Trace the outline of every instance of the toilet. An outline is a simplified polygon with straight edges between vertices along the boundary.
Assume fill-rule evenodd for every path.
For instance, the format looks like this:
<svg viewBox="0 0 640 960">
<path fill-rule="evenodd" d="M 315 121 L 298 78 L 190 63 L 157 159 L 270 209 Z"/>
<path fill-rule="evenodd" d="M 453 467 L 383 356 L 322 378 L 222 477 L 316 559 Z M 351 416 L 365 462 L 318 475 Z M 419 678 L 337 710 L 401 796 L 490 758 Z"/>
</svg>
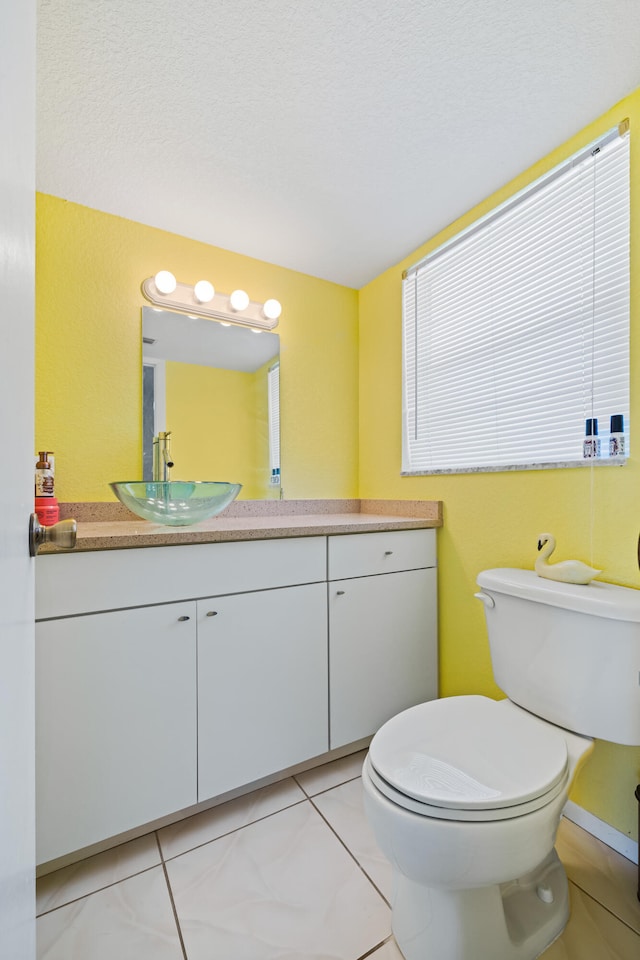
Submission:
<svg viewBox="0 0 640 960">
<path fill-rule="evenodd" d="M 418 704 L 387 721 L 374 736 L 363 769 L 365 811 L 378 842 L 393 868 L 392 929 L 405 960 L 534 960 L 562 933 L 569 916 L 568 883 L 554 846 L 556 832 L 571 784 L 597 738 L 627 745 L 640 745 L 640 591 L 594 581 L 586 587 L 542 579 L 532 571 L 503 568 L 480 572 L 476 596 L 484 605 L 494 677 L 508 699 L 496 701 L 482 696 L 458 696 Z"/>
</svg>

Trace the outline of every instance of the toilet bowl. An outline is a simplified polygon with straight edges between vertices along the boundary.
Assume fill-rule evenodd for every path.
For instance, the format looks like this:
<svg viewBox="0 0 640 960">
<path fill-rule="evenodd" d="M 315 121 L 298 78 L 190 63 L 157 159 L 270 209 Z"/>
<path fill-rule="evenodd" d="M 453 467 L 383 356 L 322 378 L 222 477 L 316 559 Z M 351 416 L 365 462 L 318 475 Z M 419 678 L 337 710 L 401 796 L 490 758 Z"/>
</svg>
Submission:
<svg viewBox="0 0 640 960">
<path fill-rule="evenodd" d="M 475 696 L 444 698 L 415 706 L 392 718 L 374 735 L 363 769 L 365 812 L 381 849 L 393 868 L 392 927 L 398 946 L 408 960 L 535 960 L 561 932 L 570 914 L 566 876 L 554 849 L 556 831 L 571 784 L 581 763 L 588 757 L 601 724 L 622 743 L 640 739 L 640 697 L 617 677 L 640 669 L 640 592 L 600 583 L 595 590 L 547 581 L 547 588 L 529 571 L 493 570 L 479 575 L 494 666 L 498 663 L 501 685 L 507 695 L 513 684 L 520 702 Z"/>
<path fill-rule="evenodd" d="M 505 960 L 536 957 L 564 929 L 568 916 L 567 882 L 553 849 L 557 828 L 575 769 L 592 748 L 593 741 L 553 727 L 507 700 L 495 701 L 477 695 L 436 700 L 414 707 L 391 719 L 374 738 L 362 771 L 366 813 L 379 844 L 394 870 L 393 933 L 407 960 L 436 957 L 440 960 Z M 526 919 L 535 915 L 535 931 Z"/>
</svg>

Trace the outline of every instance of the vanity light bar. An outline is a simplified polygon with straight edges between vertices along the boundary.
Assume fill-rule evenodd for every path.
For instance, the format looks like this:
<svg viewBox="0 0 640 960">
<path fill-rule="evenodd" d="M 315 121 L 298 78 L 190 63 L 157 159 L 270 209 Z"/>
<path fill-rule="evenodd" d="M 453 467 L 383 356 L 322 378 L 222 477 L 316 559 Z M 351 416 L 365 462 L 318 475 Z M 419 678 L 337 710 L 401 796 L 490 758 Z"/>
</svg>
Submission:
<svg viewBox="0 0 640 960">
<path fill-rule="evenodd" d="M 177 282 L 169 271 L 160 271 L 156 276 L 145 279 L 142 284 L 142 292 L 146 299 L 153 304 L 162 308 L 172 309 L 192 314 L 259 329 L 272 330 L 277 326 L 281 310 L 279 302 L 275 300 L 267 300 L 264 304 L 251 301 L 245 292 L 238 290 L 229 295 L 217 293 L 208 281 L 200 281 L 194 286 Z"/>
</svg>

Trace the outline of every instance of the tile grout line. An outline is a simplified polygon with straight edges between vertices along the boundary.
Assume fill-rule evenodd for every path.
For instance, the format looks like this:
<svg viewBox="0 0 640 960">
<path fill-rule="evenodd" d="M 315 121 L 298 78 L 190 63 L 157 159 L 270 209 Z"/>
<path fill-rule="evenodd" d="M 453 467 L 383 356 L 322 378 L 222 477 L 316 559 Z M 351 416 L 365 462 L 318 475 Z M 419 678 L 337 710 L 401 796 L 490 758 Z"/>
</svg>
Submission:
<svg viewBox="0 0 640 960">
<path fill-rule="evenodd" d="M 314 809 L 325 823 L 352 859 L 358 868 L 388 907 L 391 908 L 391 905 L 378 887 L 343 840 L 310 797 L 309 801 Z"/>
<path fill-rule="evenodd" d="M 183 960 L 188 960 L 187 954 L 179 919 L 176 907 L 165 861 L 163 860 L 161 865 L 163 870 L 168 893 L 181 948 L 183 956 Z"/>
<path fill-rule="evenodd" d="M 292 778 L 299 788 L 304 794 L 306 799 L 310 799 L 309 795 L 303 786 L 298 780 L 296 775 L 294 774 Z"/>
<path fill-rule="evenodd" d="M 154 830 L 153 833 L 155 838 L 156 844 L 160 858 L 160 863 L 164 863 L 165 859 L 164 857 L 159 835 L 159 830 Z"/>
<path fill-rule="evenodd" d="M 71 904 L 76 903 L 91 896 L 96 893 L 101 892 L 142 874 L 155 869 L 159 866 L 163 865 L 164 860 L 157 830 L 150 832 L 154 835 L 158 852 L 159 861 L 141 869 L 135 871 L 101 886 L 94 887 L 81 895 L 65 901 L 52 908 L 35 914 L 37 919 Z M 87 857 L 77 863 L 88 863 L 93 857 Z M 52 876 L 55 871 L 53 873 L 44 875 L 43 879 L 47 876 Z M 143 836 L 148 836 L 151 834 L 147 834 Z"/>
<path fill-rule="evenodd" d="M 640 930 L 635 928 L 627 921 L 621 917 L 611 908 L 605 904 L 595 896 L 574 880 L 567 874 L 567 877 L 570 883 L 578 889 L 590 900 L 598 905 L 610 915 L 633 933 L 640 938 Z"/>
<path fill-rule="evenodd" d="M 136 871 L 121 878 L 104 884 L 81 895 L 65 901 L 65 902 L 36 914 L 36 919 L 57 911 L 71 904 L 80 902 L 95 894 L 116 886 L 128 880 L 158 868 L 162 864 L 160 862 Z"/>
<path fill-rule="evenodd" d="M 306 802 L 309 798 L 305 796 L 297 800 L 265 815 L 249 821 L 229 830 L 222 834 L 204 841 L 173 855 L 165 857 L 162 853 L 161 844 L 159 840 L 158 841 L 161 851 L 162 862 L 167 863 L 216 841 L 229 836 L 257 823 L 261 822 L 274 816 L 288 809 Z"/>
<path fill-rule="evenodd" d="M 376 952 L 388 943 L 390 942 L 394 942 L 393 933 L 390 936 L 381 941 L 368 951 L 364 954 L 357 958 L 357 960 L 366 960 L 372 956 Z"/>
<path fill-rule="evenodd" d="M 361 777 L 361 773 L 358 774 L 324 788 L 313 793 L 308 793 L 302 784 L 297 779 L 295 774 L 293 778 L 301 789 L 305 794 L 306 798 L 311 800 L 314 797 L 319 796 L 355 780 L 359 779 Z"/>
</svg>

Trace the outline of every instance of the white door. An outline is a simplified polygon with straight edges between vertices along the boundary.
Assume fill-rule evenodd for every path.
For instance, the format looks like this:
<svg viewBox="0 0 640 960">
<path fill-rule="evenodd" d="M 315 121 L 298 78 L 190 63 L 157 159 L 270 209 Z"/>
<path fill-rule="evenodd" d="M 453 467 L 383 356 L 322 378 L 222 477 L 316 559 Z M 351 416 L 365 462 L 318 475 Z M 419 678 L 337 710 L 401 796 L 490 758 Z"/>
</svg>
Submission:
<svg viewBox="0 0 640 960">
<path fill-rule="evenodd" d="M 34 886 L 34 691 L 33 562 L 29 559 L 27 539 L 28 519 L 33 507 L 33 384 L 35 124 L 35 2 L 23 0 L 19 3 L 0 3 L 0 266 L 0 444 L 2 451 L 0 482 L 0 955 L 15 960 L 31 960 L 35 955 Z"/>
</svg>

